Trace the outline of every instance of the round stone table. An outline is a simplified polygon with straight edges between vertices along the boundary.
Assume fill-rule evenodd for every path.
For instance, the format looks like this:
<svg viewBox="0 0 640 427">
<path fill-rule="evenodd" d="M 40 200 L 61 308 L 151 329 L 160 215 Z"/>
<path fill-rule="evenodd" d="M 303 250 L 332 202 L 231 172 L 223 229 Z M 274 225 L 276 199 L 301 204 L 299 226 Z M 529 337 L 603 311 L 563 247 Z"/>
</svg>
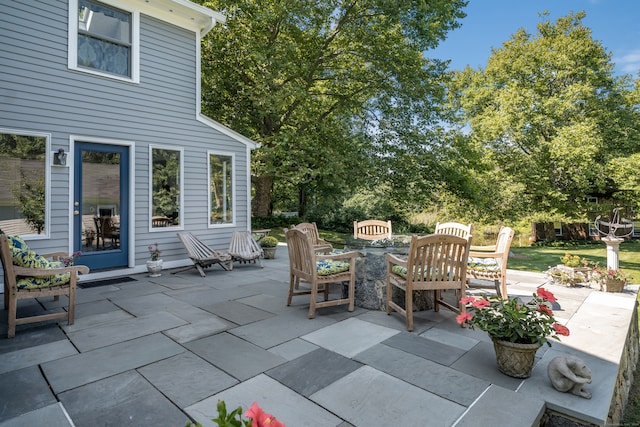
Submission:
<svg viewBox="0 0 640 427">
<path fill-rule="evenodd" d="M 383 239 L 372 241 L 351 238 L 347 239 L 344 250 L 358 251 L 361 255 L 356 261 L 355 296 L 355 305 L 359 307 L 374 310 L 386 310 L 386 277 L 387 271 L 386 254 L 396 254 L 406 259 L 409 251 L 411 236 L 401 235 L 395 235 L 390 239 Z M 433 302 L 431 292 L 415 291 L 414 298 L 414 309 L 419 310 L 433 308 Z M 394 292 L 394 300 L 404 306 L 404 293 L 395 287 Z"/>
</svg>

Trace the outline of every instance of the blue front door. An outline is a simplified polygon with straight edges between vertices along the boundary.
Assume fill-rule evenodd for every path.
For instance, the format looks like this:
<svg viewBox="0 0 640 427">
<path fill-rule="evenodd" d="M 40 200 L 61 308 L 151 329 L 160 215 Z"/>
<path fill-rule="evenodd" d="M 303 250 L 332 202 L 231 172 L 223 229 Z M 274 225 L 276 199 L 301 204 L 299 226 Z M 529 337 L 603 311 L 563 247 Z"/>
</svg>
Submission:
<svg viewBox="0 0 640 427">
<path fill-rule="evenodd" d="M 82 251 L 79 263 L 87 266 L 94 270 L 128 267 L 128 257 L 129 189 L 129 147 L 76 141 L 74 153 L 75 176 L 74 177 L 74 251 Z"/>
</svg>

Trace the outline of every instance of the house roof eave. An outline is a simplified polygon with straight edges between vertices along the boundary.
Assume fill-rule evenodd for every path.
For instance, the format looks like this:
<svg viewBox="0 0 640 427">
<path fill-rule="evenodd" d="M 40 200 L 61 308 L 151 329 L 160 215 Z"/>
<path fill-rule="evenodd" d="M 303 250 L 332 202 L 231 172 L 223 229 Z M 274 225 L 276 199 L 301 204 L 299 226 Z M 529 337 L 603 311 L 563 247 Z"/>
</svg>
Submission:
<svg viewBox="0 0 640 427">
<path fill-rule="evenodd" d="M 250 149 L 256 149 L 261 147 L 260 144 L 224 125 L 200 113 L 198 116 L 198 120 L 208 126 L 224 134 L 241 143 L 246 145 Z"/>
</svg>

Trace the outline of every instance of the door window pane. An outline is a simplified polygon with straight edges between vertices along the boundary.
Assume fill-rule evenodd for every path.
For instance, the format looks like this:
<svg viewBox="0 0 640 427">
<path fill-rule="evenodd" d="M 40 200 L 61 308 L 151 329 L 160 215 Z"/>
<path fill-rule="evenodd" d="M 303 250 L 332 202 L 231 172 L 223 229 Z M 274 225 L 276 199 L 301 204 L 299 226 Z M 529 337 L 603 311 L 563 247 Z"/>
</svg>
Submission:
<svg viewBox="0 0 640 427">
<path fill-rule="evenodd" d="M 181 176 L 182 172 L 181 163 L 181 151 L 161 148 L 151 148 L 151 228 L 161 228 L 175 226 L 179 226 L 181 223 L 180 213 L 182 192 L 181 187 L 182 180 Z"/>
<path fill-rule="evenodd" d="M 233 155 L 228 155 L 209 153 L 209 184 L 210 192 L 209 196 L 210 210 L 210 224 L 231 224 L 234 222 L 233 211 L 233 204 L 234 200 L 233 193 L 233 180 L 234 160 Z"/>
<path fill-rule="evenodd" d="M 0 133 L 0 198 L 0 227 L 5 233 L 17 235 L 45 234 L 46 218 L 46 169 L 47 137 L 41 136 Z"/>
</svg>

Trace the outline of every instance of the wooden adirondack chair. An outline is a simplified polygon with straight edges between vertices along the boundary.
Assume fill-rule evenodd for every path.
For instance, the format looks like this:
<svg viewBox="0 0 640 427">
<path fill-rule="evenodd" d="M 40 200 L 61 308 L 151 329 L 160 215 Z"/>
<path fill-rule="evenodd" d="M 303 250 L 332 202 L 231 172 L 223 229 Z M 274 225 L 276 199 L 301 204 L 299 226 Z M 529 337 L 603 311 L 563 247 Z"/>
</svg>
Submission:
<svg viewBox="0 0 640 427">
<path fill-rule="evenodd" d="M 192 261 L 194 265 L 172 272 L 174 274 L 193 268 L 197 269 L 202 277 L 206 277 L 204 269 L 212 266 L 218 264 L 225 270 L 230 271 L 233 267 L 233 259 L 230 254 L 214 250 L 197 238 L 190 232 L 178 232 L 177 236 L 187 251 L 189 257 Z"/>
<path fill-rule="evenodd" d="M 230 244 L 229 253 L 234 261 L 245 263 L 253 262 L 258 263 L 262 269 L 264 266 L 261 259 L 264 255 L 263 249 L 261 247 L 255 240 L 250 232 L 235 231 L 233 232 Z"/>
</svg>

